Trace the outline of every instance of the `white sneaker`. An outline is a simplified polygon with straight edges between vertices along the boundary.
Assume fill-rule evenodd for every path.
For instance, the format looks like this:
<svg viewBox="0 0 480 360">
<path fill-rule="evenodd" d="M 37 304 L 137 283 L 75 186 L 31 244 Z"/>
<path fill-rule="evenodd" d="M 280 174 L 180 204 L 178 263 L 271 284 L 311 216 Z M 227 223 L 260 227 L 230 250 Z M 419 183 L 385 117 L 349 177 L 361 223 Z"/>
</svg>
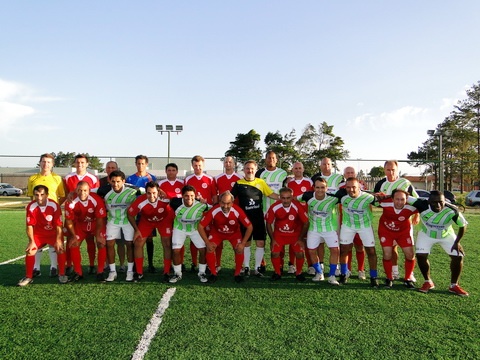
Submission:
<svg viewBox="0 0 480 360">
<path fill-rule="evenodd" d="M 216 267 L 217 275 L 219 273 L 222 268 L 220 267 L 222 266 L 218 266 Z"/>
<path fill-rule="evenodd" d="M 289 265 L 288 270 L 288 274 L 294 274 L 296 273 L 296 269 L 295 265 Z"/>
<path fill-rule="evenodd" d="M 397 280 L 400 279 L 400 275 L 399 272 L 392 272 L 392 274 L 393 280 Z"/>
<path fill-rule="evenodd" d="M 366 280 L 366 278 L 365 271 L 358 271 L 358 279 L 361 280 Z"/>
<path fill-rule="evenodd" d="M 112 282 L 116 280 L 117 276 L 117 272 L 115 271 L 110 271 L 106 279 L 105 280 L 105 281 L 110 282 Z"/>
<path fill-rule="evenodd" d="M 28 285 L 33 282 L 33 279 L 31 278 L 25 277 L 21 279 L 17 284 L 17 286 L 23 287 Z"/>
<path fill-rule="evenodd" d="M 349 270 L 347 270 L 346 276 L 347 280 L 351 275 L 353 273 Z"/>
<path fill-rule="evenodd" d="M 176 283 L 182 279 L 182 274 L 175 274 L 170 278 L 169 283 Z"/>
<path fill-rule="evenodd" d="M 64 275 L 60 275 L 58 278 L 60 283 L 62 284 L 66 284 L 68 281 L 68 276 Z"/>
<path fill-rule="evenodd" d="M 314 267 L 308 267 L 307 274 L 310 275 L 315 275 L 316 273 Z"/>
<path fill-rule="evenodd" d="M 335 276 L 331 276 L 328 278 L 328 282 L 329 284 L 338 286 L 339 284 L 339 282 L 337 281 Z"/>
<path fill-rule="evenodd" d="M 316 273 L 314 277 L 313 276 L 312 281 L 316 282 L 323 281 L 324 279 L 324 274 L 322 273 Z"/>
<path fill-rule="evenodd" d="M 134 272 L 132 271 L 127 271 L 126 277 L 126 281 L 128 282 L 132 282 L 134 279 Z"/>
<path fill-rule="evenodd" d="M 409 280 L 415 283 L 416 283 L 417 280 L 416 279 L 413 273 L 413 271 L 410 277 L 411 278 L 407 280 Z"/>
<path fill-rule="evenodd" d="M 205 273 L 198 273 L 198 277 L 199 277 L 201 283 L 205 283 L 209 281 L 208 280 Z"/>
</svg>

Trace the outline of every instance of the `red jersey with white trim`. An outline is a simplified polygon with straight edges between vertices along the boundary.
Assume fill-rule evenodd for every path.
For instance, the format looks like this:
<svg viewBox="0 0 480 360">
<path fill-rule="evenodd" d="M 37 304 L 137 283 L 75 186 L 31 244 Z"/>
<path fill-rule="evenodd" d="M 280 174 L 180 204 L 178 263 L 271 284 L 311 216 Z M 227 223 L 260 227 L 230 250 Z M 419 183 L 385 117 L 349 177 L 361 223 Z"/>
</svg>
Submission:
<svg viewBox="0 0 480 360">
<path fill-rule="evenodd" d="M 94 189 L 99 187 L 99 182 L 98 178 L 94 175 L 90 173 L 87 172 L 87 173 L 83 175 L 79 175 L 75 172 L 73 172 L 68 174 L 64 177 L 65 189 L 67 194 L 76 190 L 77 185 L 80 181 L 84 181 L 88 183 L 90 187 L 90 189 Z"/>
<path fill-rule="evenodd" d="M 308 216 L 304 206 L 296 200 L 293 200 L 291 204 L 288 208 L 285 208 L 280 200 L 278 200 L 273 204 L 272 204 L 265 215 L 265 219 L 268 224 L 274 224 L 274 236 L 292 237 L 299 236 L 301 232 L 304 223 L 308 221 Z"/>
<path fill-rule="evenodd" d="M 379 205 L 383 208 L 383 212 L 379 220 L 379 232 L 384 231 L 399 233 L 400 232 L 410 232 L 412 225 L 410 219 L 411 216 L 417 212 L 418 212 L 416 208 L 412 206 L 407 204 L 401 209 L 395 209 L 392 197 L 387 199 L 382 200 Z"/>
<path fill-rule="evenodd" d="M 293 190 L 293 197 L 297 197 L 304 194 L 305 192 L 314 190 L 313 185 L 313 183 L 311 179 L 304 177 L 301 179 L 292 179 L 289 183 L 288 181 L 287 187 Z"/>
<path fill-rule="evenodd" d="M 171 181 L 167 179 L 157 181 L 161 190 L 165 192 L 168 199 L 175 198 L 181 198 L 182 196 L 181 191 L 184 185 L 184 184 L 181 180 L 177 179 L 173 181 Z"/>
<path fill-rule="evenodd" d="M 80 226 L 81 229 L 85 231 L 94 231 L 96 224 L 95 220 L 98 218 L 105 218 L 107 215 L 105 202 L 100 196 L 94 193 L 90 193 L 85 201 L 81 201 L 77 196 L 72 201 L 68 201 L 65 205 L 65 218 L 73 221 L 76 226 Z"/>
<path fill-rule="evenodd" d="M 218 194 L 222 194 L 226 191 L 231 191 L 236 182 L 242 178 L 239 174 L 234 172 L 235 173 L 229 174 L 223 173 L 216 176 L 215 178 Z"/>
<path fill-rule="evenodd" d="M 128 215 L 135 216 L 140 213 L 140 222 L 144 221 L 148 222 L 159 223 L 166 219 L 171 218 L 173 221 L 173 209 L 169 205 L 169 200 L 164 200 L 158 199 L 153 203 L 148 200 L 147 194 L 143 194 L 138 197 L 128 208 Z"/>
<path fill-rule="evenodd" d="M 26 226 L 33 226 L 34 234 L 35 237 L 56 237 L 57 233 L 57 227 L 62 225 L 61 215 L 62 215 L 60 206 L 55 201 L 48 199 L 45 206 L 40 206 L 35 200 L 29 203 L 26 208 Z"/>
<path fill-rule="evenodd" d="M 210 225 L 210 235 L 218 235 L 230 238 L 234 235 L 241 237 L 241 229 L 240 224 L 247 228 L 251 223 L 244 211 L 237 205 L 233 204 L 228 214 L 224 213 L 218 204 L 213 207 L 205 214 L 200 222 L 205 228 Z"/>
<path fill-rule="evenodd" d="M 197 197 L 201 197 L 206 200 L 209 205 L 213 205 L 213 197 L 217 195 L 217 189 L 216 185 L 215 180 L 212 176 L 206 174 L 202 174 L 199 176 L 192 174 L 185 178 L 185 185 L 189 185 L 192 186 L 196 189 L 196 193 Z"/>
</svg>

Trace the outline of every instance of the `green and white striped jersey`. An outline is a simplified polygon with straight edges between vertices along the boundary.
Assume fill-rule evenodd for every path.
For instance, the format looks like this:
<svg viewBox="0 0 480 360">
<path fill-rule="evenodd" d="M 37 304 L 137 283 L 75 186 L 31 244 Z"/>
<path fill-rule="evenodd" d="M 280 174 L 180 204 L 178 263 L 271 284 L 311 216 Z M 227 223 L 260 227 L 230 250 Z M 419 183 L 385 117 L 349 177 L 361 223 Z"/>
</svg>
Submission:
<svg viewBox="0 0 480 360">
<path fill-rule="evenodd" d="M 353 229 L 361 229 L 371 227 L 373 218 L 372 214 L 371 205 L 375 203 L 375 198 L 371 193 L 361 192 L 357 198 L 350 197 L 347 193 L 345 189 L 341 189 L 334 195 L 341 199 L 342 209 L 342 224 Z"/>
<path fill-rule="evenodd" d="M 324 199 L 320 200 L 316 199 L 313 192 L 309 191 L 300 196 L 298 200 L 306 201 L 308 207 L 309 227 L 309 231 L 322 232 L 337 231 L 338 227 L 338 218 L 337 205 L 339 201 L 336 197 L 326 195 Z"/>
<path fill-rule="evenodd" d="M 391 195 L 394 189 L 400 189 L 407 192 L 414 197 L 418 199 L 418 195 L 415 190 L 410 181 L 404 178 L 400 178 L 390 183 L 385 177 L 377 183 L 374 189 L 375 193 L 380 192 Z"/>
<path fill-rule="evenodd" d="M 175 217 L 173 227 L 175 229 L 186 232 L 192 232 L 197 230 L 198 224 L 202 218 L 204 214 L 204 212 L 208 210 L 209 206 L 198 201 L 195 201 L 191 207 L 185 206 L 182 200 L 182 204 L 175 209 Z"/>
<path fill-rule="evenodd" d="M 137 190 L 132 188 L 126 187 L 124 186 L 120 193 L 116 193 L 114 190 L 110 190 L 105 196 L 105 202 L 108 214 L 108 222 L 118 225 L 122 225 L 129 224 L 127 213 L 128 208 L 135 200 L 137 196 Z"/>
<path fill-rule="evenodd" d="M 275 170 L 271 171 L 267 170 L 268 169 L 263 168 L 258 171 L 255 176 L 264 180 L 267 184 L 273 191 L 274 193 L 279 194 L 280 190 L 283 186 L 287 176 L 287 172 L 282 169 L 277 167 Z M 263 199 L 263 210 L 265 214 L 269 208 L 275 201 L 274 199 L 271 199 L 266 196 Z"/>
</svg>

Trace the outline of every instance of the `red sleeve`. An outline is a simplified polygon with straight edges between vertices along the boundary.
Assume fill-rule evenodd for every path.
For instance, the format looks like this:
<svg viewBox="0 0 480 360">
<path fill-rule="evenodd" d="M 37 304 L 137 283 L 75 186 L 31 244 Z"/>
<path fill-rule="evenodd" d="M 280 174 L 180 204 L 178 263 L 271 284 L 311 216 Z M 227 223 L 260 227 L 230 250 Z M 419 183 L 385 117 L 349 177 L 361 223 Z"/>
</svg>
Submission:
<svg viewBox="0 0 480 360">
<path fill-rule="evenodd" d="M 212 208 L 204 215 L 200 222 L 200 223 L 203 227 L 207 227 L 213 220 L 212 213 Z"/>
</svg>

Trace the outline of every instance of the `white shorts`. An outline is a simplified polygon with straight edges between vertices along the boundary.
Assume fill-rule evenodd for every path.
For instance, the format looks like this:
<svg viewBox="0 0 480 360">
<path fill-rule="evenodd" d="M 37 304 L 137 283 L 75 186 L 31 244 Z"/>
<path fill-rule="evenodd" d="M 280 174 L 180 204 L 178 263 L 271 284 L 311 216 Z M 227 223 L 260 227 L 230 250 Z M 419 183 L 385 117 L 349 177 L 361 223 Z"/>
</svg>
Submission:
<svg viewBox="0 0 480 360">
<path fill-rule="evenodd" d="M 353 240 L 357 232 L 362 242 L 364 247 L 375 247 L 375 239 L 372 227 L 365 228 L 359 229 L 353 229 L 346 226 L 342 224 L 340 232 L 340 245 L 348 245 L 353 244 Z"/>
<path fill-rule="evenodd" d="M 336 231 L 320 232 L 312 231 L 308 231 L 307 236 L 307 249 L 316 249 L 322 243 L 326 243 L 329 248 L 338 248 L 339 244 L 337 232 Z"/>
<path fill-rule="evenodd" d="M 205 243 L 199 234 L 198 231 L 188 232 L 182 231 L 177 229 L 173 229 L 172 240 L 172 249 L 179 249 L 183 247 L 186 239 L 188 236 L 190 239 L 194 244 L 196 248 L 201 249 L 206 247 Z"/>
<path fill-rule="evenodd" d="M 134 229 L 131 225 L 130 223 L 122 225 L 115 224 L 109 223 L 107 221 L 106 232 L 106 239 L 107 241 L 111 240 L 122 239 L 122 233 L 123 231 L 124 240 L 127 241 L 133 241 L 134 233 Z"/>
<path fill-rule="evenodd" d="M 432 246 L 438 243 L 444 250 L 448 255 L 459 256 L 463 256 L 462 254 L 455 251 L 452 252 L 451 249 L 454 243 L 456 238 L 456 234 L 448 234 L 445 238 L 439 239 L 432 238 L 423 232 L 419 231 L 417 237 L 416 248 L 415 252 L 422 254 L 430 254 Z"/>
</svg>

